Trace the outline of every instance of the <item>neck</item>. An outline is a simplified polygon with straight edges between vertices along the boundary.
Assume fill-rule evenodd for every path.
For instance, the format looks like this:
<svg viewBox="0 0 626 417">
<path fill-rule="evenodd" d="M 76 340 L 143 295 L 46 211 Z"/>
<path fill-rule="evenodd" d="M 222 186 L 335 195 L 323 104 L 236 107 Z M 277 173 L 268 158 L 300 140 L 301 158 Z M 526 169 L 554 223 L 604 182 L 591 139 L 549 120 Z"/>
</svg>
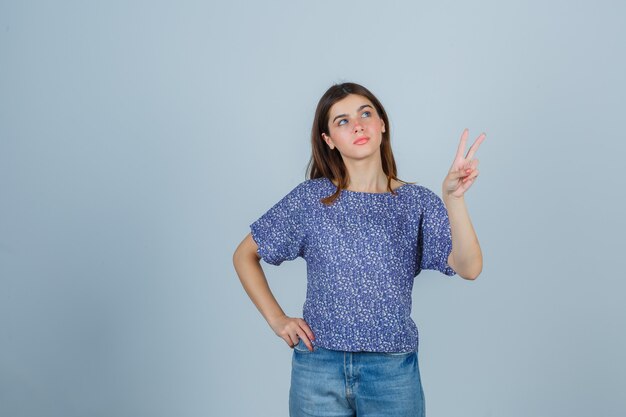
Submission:
<svg viewBox="0 0 626 417">
<path fill-rule="evenodd" d="M 352 191 L 367 192 L 387 192 L 387 177 L 382 168 L 380 157 L 378 161 L 372 160 L 351 161 L 350 163 L 346 163 L 349 181 L 347 188 Z"/>
</svg>

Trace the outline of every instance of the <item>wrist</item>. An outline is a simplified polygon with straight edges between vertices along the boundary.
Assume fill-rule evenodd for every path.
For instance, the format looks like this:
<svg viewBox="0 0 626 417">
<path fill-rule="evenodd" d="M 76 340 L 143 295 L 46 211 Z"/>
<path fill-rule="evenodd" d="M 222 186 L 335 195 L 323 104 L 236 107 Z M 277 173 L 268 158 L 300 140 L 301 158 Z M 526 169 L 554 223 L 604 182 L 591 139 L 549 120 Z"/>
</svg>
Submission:
<svg viewBox="0 0 626 417">
<path fill-rule="evenodd" d="M 277 314 L 270 317 L 268 317 L 267 321 L 271 328 L 275 326 L 276 322 L 287 317 L 285 313 L 281 313 L 283 314 Z"/>
<path fill-rule="evenodd" d="M 454 196 L 450 193 L 448 193 L 444 191 L 442 191 L 442 199 L 445 203 L 446 202 L 464 201 L 464 195 L 462 195 L 458 197 Z"/>
</svg>

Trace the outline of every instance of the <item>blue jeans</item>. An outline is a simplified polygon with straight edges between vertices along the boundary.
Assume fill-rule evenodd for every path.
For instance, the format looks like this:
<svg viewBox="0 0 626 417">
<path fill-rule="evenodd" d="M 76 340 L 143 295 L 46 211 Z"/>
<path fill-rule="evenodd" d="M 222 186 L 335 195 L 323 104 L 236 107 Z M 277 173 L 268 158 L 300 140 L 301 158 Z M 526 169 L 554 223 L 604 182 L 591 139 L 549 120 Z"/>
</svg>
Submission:
<svg viewBox="0 0 626 417">
<path fill-rule="evenodd" d="M 381 417 L 385 416 L 402 417 L 425 417 L 425 403 L 419 370 L 417 350 L 403 353 L 349 352 L 327 349 L 315 346 L 313 352 L 309 351 L 302 339 L 293 349 L 292 358 L 291 384 L 289 394 L 289 417 L 331 416 L 336 417 Z"/>
</svg>

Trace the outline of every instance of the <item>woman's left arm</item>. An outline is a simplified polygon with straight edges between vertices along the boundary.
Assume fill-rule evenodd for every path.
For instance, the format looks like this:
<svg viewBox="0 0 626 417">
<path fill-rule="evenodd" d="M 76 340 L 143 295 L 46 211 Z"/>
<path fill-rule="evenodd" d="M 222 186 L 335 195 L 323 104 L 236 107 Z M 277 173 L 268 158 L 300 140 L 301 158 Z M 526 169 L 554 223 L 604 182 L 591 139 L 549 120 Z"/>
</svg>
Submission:
<svg viewBox="0 0 626 417">
<path fill-rule="evenodd" d="M 464 199 L 464 194 L 471 186 L 478 175 L 478 159 L 472 159 L 474 154 L 486 136 L 484 132 L 478 137 L 465 156 L 464 155 L 468 130 L 464 129 L 455 159 L 442 185 L 442 199 L 448 212 L 452 241 L 452 250 L 448 258 L 448 263 L 461 277 L 471 280 L 476 279 L 481 272 L 483 263 L 481 249 L 470 219 Z"/>
</svg>

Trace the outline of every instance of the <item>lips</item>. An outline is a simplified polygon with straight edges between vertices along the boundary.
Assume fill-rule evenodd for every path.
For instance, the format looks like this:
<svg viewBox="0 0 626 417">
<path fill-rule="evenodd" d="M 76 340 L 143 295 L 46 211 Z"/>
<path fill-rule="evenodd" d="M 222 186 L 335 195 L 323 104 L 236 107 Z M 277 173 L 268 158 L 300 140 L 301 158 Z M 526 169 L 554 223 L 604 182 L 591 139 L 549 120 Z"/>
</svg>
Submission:
<svg viewBox="0 0 626 417">
<path fill-rule="evenodd" d="M 369 138 L 365 136 L 358 138 L 352 144 L 359 145 L 363 144 L 369 141 Z"/>
</svg>

